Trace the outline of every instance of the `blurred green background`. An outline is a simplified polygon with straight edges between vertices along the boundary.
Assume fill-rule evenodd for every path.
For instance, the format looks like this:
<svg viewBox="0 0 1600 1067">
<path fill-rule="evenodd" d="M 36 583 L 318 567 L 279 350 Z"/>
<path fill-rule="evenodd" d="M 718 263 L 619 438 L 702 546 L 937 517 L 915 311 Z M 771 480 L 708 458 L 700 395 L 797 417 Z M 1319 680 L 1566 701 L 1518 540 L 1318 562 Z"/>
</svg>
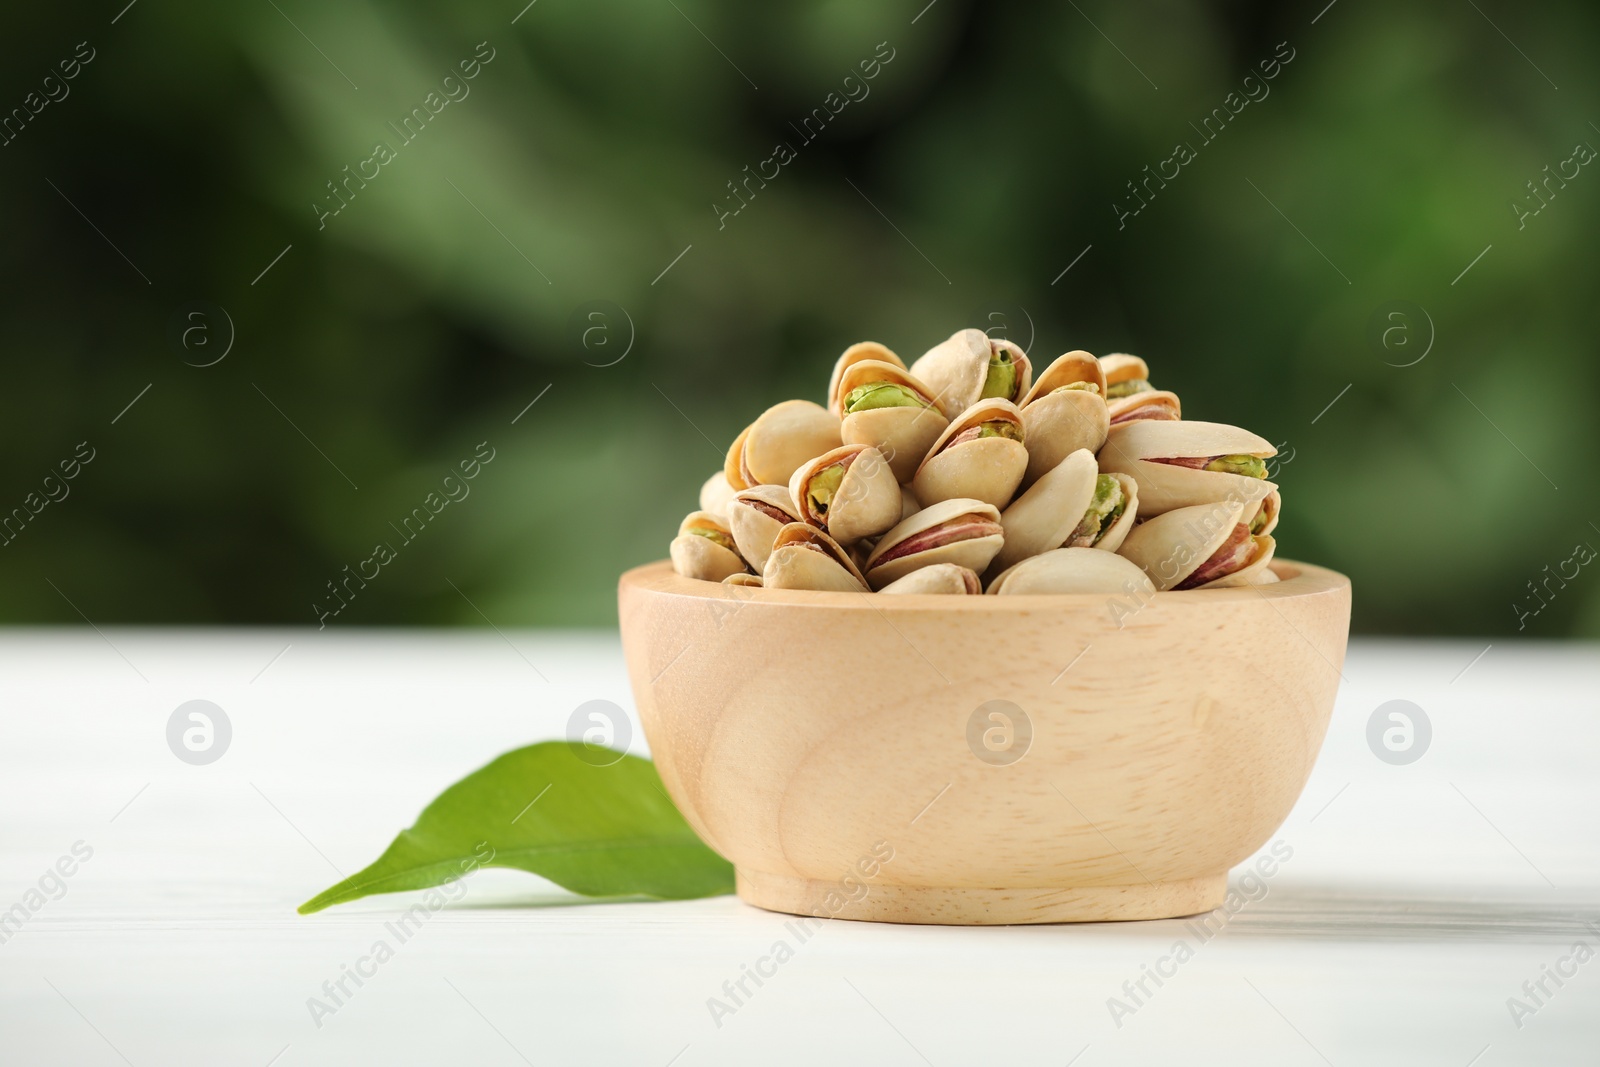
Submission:
<svg viewBox="0 0 1600 1067">
<path fill-rule="evenodd" d="M 732 436 L 773 401 L 822 395 L 833 358 L 851 341 L 876 338 L 910 359 L 963 325 L 1003 329 L 1042 362 L 1072 347 L 1142 354 L 1191 417 L 1240 423 L 1283 445 L 1281 552 L 1352 574 L 1358 628 L 1371 633 L 1600 634 L 1600 573 L 1549 583 L 1582 542 L 1598 547 L 1596 294 L 1600 169 L 1577 161 L 1575 146 L 1600 144 L 1594 5 L 1275 3 L 745 3 L 699 0 L 211 4 L 114 0 L 14 9 L 0 44 L 5 306 L 0 513 L 23 507 L 0 548 L 0 619 L 13 623 L 315 623 L 335 581 L 387 539 L 400 551 L 329 624 L 608 625 L 620 570 L 660 556 Z M 392 532 L 483 441 L 495 457 L 412 543 Z M 1181 141 L 1197 154 L 1133 216 L 1130 183 L 1163 166 Z M 45 482 L 83 441 L 95 457 L 69 482 Z M 412 141 L 395 129 L 414 108 L 431 108 Z M 1220 107 L 1227 126 L 1207 142 L 1202 122 Z M 795 153 L 771 178 L 780 141 Z M 464 81 L 457 64 L 491 55 Z"/>
</svg>

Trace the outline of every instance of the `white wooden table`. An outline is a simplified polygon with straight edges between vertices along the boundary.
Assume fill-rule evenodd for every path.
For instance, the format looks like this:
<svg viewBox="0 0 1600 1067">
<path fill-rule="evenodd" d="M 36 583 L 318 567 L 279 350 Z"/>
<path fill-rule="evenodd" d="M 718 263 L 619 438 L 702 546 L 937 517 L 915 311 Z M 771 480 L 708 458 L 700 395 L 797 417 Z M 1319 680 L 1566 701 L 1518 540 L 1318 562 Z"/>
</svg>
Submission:
<svg viewBox="0 0 1600 1067">
<path fill-rule="evenodd" d="M 442 787 L 508 748 L 559 735 L 576 704 L 599 697 L 633 709 L 614 634 L 329 632 L 10 631 L 0 641 L 0 918 L 0 1062 L 8 1065 L 615 1064 L 1132 1064 L 1594 1064 L 1600 1061 L 1600 962 L 1572 948 L 1600 949 L 1600 648 L 1521 644 L 1458 643 L 1357 642 L 1320 764 L 1278 841 L 1293 854 L 1213 936 L 1183 922 L 951 930 L 828 922 L 730 1015 L 714 1020 L 707 1003 L 788 934 L 783 919 L 727 898 L 681 903 L 580 904 L 532 876 L 492 870 L 473 877 L 462 900 L 431 920 L 317 1025 L 307 1002 L 369 950 L 411 895 L 373 898 L 303 918 L 295 905 L 373 858 Z M 1404 767 L 1381 762 L 1367 746 L 1368 716 L 1391 699 L 1414 700 L 1434 727 L 1428 754 Z M 205 767 L 180 762 L 165 741 L 169 715 L 192 698 L 224 708 L 234 731 L 226 755 Z"/>
</svg>

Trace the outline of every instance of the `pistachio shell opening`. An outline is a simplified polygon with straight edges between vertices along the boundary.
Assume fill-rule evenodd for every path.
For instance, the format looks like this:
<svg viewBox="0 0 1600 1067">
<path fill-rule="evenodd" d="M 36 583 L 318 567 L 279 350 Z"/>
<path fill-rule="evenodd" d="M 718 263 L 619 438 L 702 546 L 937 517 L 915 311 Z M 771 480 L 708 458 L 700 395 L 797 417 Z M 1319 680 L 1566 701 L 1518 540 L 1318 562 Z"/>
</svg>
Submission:
<svg viewBox="0 0 1600 1067">
<path fill-rule="evenodd" d="M 904 369 L 904 363 L 894 352 L 881 344 L 869 341 L 855 343 L 846 348 L 834 365 L 830 378 L 827 397 L 827 409 L 836 416 L 842 415 L 840 408 L 841 385 L 844 374 L 856 363 L 866 361 L 876 361 Z"/>
<path fill-rule="evenodd" d="M 793 523 L 784 527 L 776 539 L 763 571 L 763 586 L 770 589 L 801 589 L 842 592 L 866 592 L 868 588 L 865 580 L 847 552 L 824 532 L 806 523 Z"/>
<path fill-rule="evenodd" d="M 851 444 L 829 451 L 797 469 L 788 488 L 798 506 L 800 519 L 824 530 L 839 543 L 847 546 L 864 538 L 881 534 L 899 521 L 902 509 L 901 490 L 891 468 L 877 449 L 871 446 Z"/>
<path fill-rule="evenodd" d="M 1005 542 L 998 509 L 977 499 L 952 499 L 939 502 L 918 512 L 885 533 L 866 561 L 866 576 L 874 588 L 880 588 L 911 572 L 936 563 L 954 563 L 979 573 L 985 570 Z"/>
<path fill-rule="evenodd" d="M 854 405 L 842 402 L 840 407 L 848 407 L 841 424 L 841 437 L 844 443 L 870 445 L 878 449 L 890 464 L 898 481 L 909 482 L 925 456 L 947 426 L 948 421 L 933 400 L 932 390 L 901 367 L 881 361 L 865 360 L 854 364 L 845 371 L 840 386 L 846 398 L 855 397 Z"/>
<path fill-rule="evenodd" d="M 1245 505 L 1236 501 L 1220 501 L 1215 503 L 1190 506 L 1166 512 L 1135 526 L 1127 535 L 1118 551 L 1144 570 L 1159 592 L 1175 589 L 1187 580 L 1243 528 L 1241 521 Z"/>
<path fill-rule="evenodd" d="M 910 373 L 934 390 L 934 398 L 946 415 L 953 418 L 983 398 L 997 398 L 1015 401 L 1025 395 L 1031 383 L 1031 366 L 1025 352 L 1012 342 L 992 339 L 980 329 L 959 330 L 911 364 Z"/>
<path fill-rule="evenodd" d="M 1276 449 L 1264 439 L 1248 431 L 1223 424 L 1187 421 L 1137 421 L 1113 425 L 1099 456 L 1102 472 L 1127 474 L 1135 479 L 1139 487 L 1139 517 L 1149 518 L 1172 510 L 1231 498 L 1250 506 L 1278 488 L 1265 478 L 1236 473 L 1229 469 L 1204 469 L 1219 457 L 1225 457 L 1232 469 L 1249 469 L 1254 466 L 1239 460 L 1262 459 L 1276 454 Z"/>
<path fill-rule="evenodd" d="M 1000 398 L 980 401 L 944 430 L 912 478 L 913 491 L 924 505 L 957 498 L 978 499 L 999 509 L 1009 503 L 1021 483 L 1029 462 L 1020 412 L 1013 404 Z"/>
<path fill-rule="evenodd" d="M 729 528 L 740 553 L 757 572 L 763 569 L 774 541 L 783 526 L 799 520 L 798 512 L 787 487 L 779 485 L 764 485 L 738 491 L 729 506 Z"/>
<path fill-rule="evenodd" d="M 729 531 L 709 512 L 697 511 L 689 514 L 680 525 L 678 536 L 674 538 L 669 547 L 669 552 L 675 571 L 684 577 L 719 582 L 729 575 L 747 570 L 745 561 L 739 554 Z"/>
</svg>

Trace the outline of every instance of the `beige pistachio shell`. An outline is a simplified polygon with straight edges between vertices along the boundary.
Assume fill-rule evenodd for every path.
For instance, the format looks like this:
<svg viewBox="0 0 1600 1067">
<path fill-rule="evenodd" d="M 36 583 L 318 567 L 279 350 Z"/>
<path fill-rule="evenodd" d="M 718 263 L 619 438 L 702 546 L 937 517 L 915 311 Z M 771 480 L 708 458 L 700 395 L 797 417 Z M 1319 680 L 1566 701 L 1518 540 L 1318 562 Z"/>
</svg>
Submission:
<svg viewBox="0 0 1600 1067">
<path fill-rule="evenodd" d="M 800 516 L 788 488 L 781 485 L 760 485 L 736 492 L 728 509 L 728 525 L 740 553 L 756 571 L 763 569 L 774 541 L 781 529 L 790 522 L 800 521 Z M 753 504 L 759 504 L 777 511 L 786 516 L 781 521 Z"/>
<path fill-rule="evenodd" d="M 1104 443 L 1110 422 L 1107 403 L 1104 398 L 1105 382 L 1099 361 L 1087 352 L 1079 350 L 1064 354 L 1051 364 L 1032 386 L 1021 405 L 1029 459 L 1024 484 L 1031 484 L 1057 465 L 1069 454 L 1083 447 L 1096 453 Z M 1092 384 L 1096 391 L 1064 389 L 1077 381 Z"/>
<path fill-rule="evenodd" d="M 700 509 L 716 516 L 723 521 L 727 521 L 727 506 L 731 501 L 735 490 L 728 481 L 724 472 L 719 470 L 703 483 L 699 495 Z"/>
<path fill-rule="evenodd" d="M 835 363 L 830 379 L 827 397 L 827 409 L 837 417 L 842 417 L 842 400 L 855 386 L 843 388 L 843 377 L 846 371 L 857 362 L 874 361 L 888 364 L 904 370 L 906 365 L 893 351 L 881 344 L 869 341 L 853 344 L 846 349 Z M 864 383 L 858 381 L 856 385 Z"/>
<path fill-rule="evenodd" d="M 947 416 L 954 418 L 980 399 L 993 353 L 1002 348 L 1010 352 L 1017 369 L 1013 396 L 1002 398 L 1015 401 L 1025 395 L 1031 383 L 1031 365 L 1025 352 L 1012 342 L 993 339 L 979 329 L 964 329 L 932 348 L 911 365 L 910 372 L 934 390 L 935 398 Z"/>
<path fill-rule="evenodd" d="M 867 592 L 867 584 L 860 571 L 845 550 L 824 532 L 806 523 L 795 523 L 784 526 L 776 539 L 763 571 L 763 586 L 770 589 L 801 589 L 843 592 Z"/>
<path fill-rule="evenodd" d="M 1092 453 L 1081 448 L 1066 457 L 1005 509 L 1000 520 L 1004 528 L 1005 544 L 990 566 L 1001 572 L 1024 559 L 1063 546 L 1083 518 L 1092 500 L 1099 471 Z"/>
<path fill-rule="evenodd" d="M 1252 557 L 1244 566 L 1228 574 L 1198 586 L 1194 589 L 1209 589 L 1261 584 L 1277 580 L 1277 576 L 1270 571 L 1270 563 L 1275 553 L 1275 539 L 1267 535 L 1255 535 L 1253 539 L 1255 547 Z"/>
<path fill-rule="evenodd" d="M 1038 375 L 1018 406 L 1025 407 L 1035 400 L 1068 385 L 1080 382 L 1092 384 L 1103 399 L 1106 386 L 1105 377 L 1100 361 L 1084 350 L 1074 350 L 1060 356 Z"/>
<path fill-rule="evenodd" d="M 1104 531 L 1100 539 L 1093 547 L 1099 550 L 1117 552 L 1136 523 L 1138 504 L 1138 486 L 1136 481 L 1126 474 L 1114 473 L 1112 477 L 1116 478 L 1122 489 L 1126 503 L 1123 512 L 1112 526 Z"/>
<path fill-rule="evenodd" d="M 786 484 L 796 468 L 808 460 L 841 444 L 839 420 L 817 404 L 802 400 L 789 400 L 769 408 L 738 436 L 727 454 L 724 470 L 726 478 L 736 490 L 762 484 Z"/>
<path fill-rule="evenodd" d="M 881 534 L 900 521 L 902 501 L 899 483 L 879 450 L 869 445 L 852 444 L 833 449 L 804 464 L 794 472 L 789 484 L 789 493 L 795 502 L 799 519 L 822 529 L 843 546 Z M 816 478 L 838 464 L 847 462 L 843 475 L 829 502 L 823 504 L 813 497 L 812 488 Z"/>
<path fill-rule="evenodd" d="M 740 572 L 729 575 L 722 580 L 722 584 L 731 586 L 744 587 L 762 587 L 764 581 L 760 575 L 747 572 Z"/>
<path fill-rule="evenodd" d="M 882 587 L 878 592 L 888 594 L 922 594 L 975 595 L 982 592 L 981 582 L 977 573 L 966 567 L 948 563 L 939 563 L 919 568 Z"/>
<path fill-rule="evenodd" d="M 1111 353 L 1099 359 L 1107 387 L 1126 381 L 1136 379 L 1149 380 L 1149 369 L 1147 363 L 1142 358 L 1125 353 Z"/>
<path fill-rule="evenodd" d="M 1020 561 L 1004 571 L 991 582 L 988 593 L 999 595 L 1035 595 L 1080 594 L 1131 595 L 1140 600 L 1155 593 L 1155 588 L 1143 571 L 1131 561 L 1114 553 L 1094 549 L 1073 547 L 1055 549 Z"/>
<path fill-rule="evenodd" d="M 982 574 L 1004 544 L 1003 529 L 999 526 L 1000 512 L 992 505 L 976 499 L 952 499 L 938 502 L 917 512 L 884 534 L 868 557 L 864 569 L 870 584 L 875 588 L 880 588 L 916 570 L 938 563 L 953 563 Z M 936 527 L 955 528 L 970 522 L 968 531 L 993 527 L 993 532 L 952 540 L 944 540 L 934 533 L 928 547 L 886 562 L 881 560 L 907 540 L 929 533 Z"/>
<path fill-rule="evenodd" d="M 1221 501 L 1171 510 L 1137 525 L 1129 532 L 1118 552 L 1143 569 L 1159 591 L 1172 590 L 1207 561 L 1228 538 L 1244 514 L 1244 505 L 1238 502 Z"/>
<path fill-rule="evenodd" d="M 1098 458 L 1103 472 L 1129 474 L 1139 485 L 1139 517 L 1150 518 L 1171 510 L 1233 498 L 1250 506 L 1278 488 L 1268 480 L 1149 461 L 1158 458 L 1190 458 L 1238 454 L 1271 457 L 1277 451 L 1268 441 L 1242 428 L 1216 423 L 1187 421 L 1138 421 L 1113 425 Z"/>
<path fill-rule="evenodd" d="M 1022 480 L 1028 464 L 1028 453 L 1024 442 L 996 436 L 950 444 L 960 433 L 989 421 L 1008 421 L 1014 423 L 1025 440 L 1020 411 L 1010 402 L 996 398 L 977 402 L 946 428 L 918 468 L 912 480 L 912 487 L 919 501 L 926 506 L 945 500 L 967 498 L 980 500 L 997 508 L 1003 508 L 1010 502 Z"/>
<path fill-rule="evenodd" d="M 1106 404 L 1112 425 L 1141 420 L 1174 421 L 1181 419 L 1181 402 L 1175 393 L 1162 390 L 1153 390 L 1107 400 Z"/>
<path fill-rule="evenodd" d="M 872 409 L 844 415 L 840 435 L 845 443 L 870 445 L 879 449 L 890 463 L 898 481 L 909 482 L 917 467 L 948 424 L 948 419 L 933 401 L 934 391 L 897 364 L 878 360 L 860 360 L 850 365 L 843 373 L 839 387 L 840 409 L 844 398 L 861 386 L 881 381 L 905 386 L 929 401 L 932 406 L 926 408 L 902 407 Z"/>
<path fill-rule="evenodd" d="M 1248 524 L 1254 522 L 1259 515 L 1265 514 L 1265 522 L 1260 530 L 1254 531 L 1257 536 L 1271 534 L 1277 526 L 1281 507 L 1281 493 L 1274 489 L 1258 502 L 1246 509 L 1244 521 Z"/>
<path fill-rule="evenodd" d="M 736 552 L 704 536 L 690 531 L 697 529 L 710 529 L 731 540 L 731 533 L 714 515 L 704 510 L 689 513 L 680 525 L 679 534 L 671 543 L 669 552 L 675 571 L 684 577 L 719 582 L 728 576 L 747 570 L 744 559 Z"/>
<path fill-rule="evenodd" d="M 903 483 L 900 487 L 902 504 L 900 522 L 921 510 L 921 505 L 909 486 Z"/>
</svg>

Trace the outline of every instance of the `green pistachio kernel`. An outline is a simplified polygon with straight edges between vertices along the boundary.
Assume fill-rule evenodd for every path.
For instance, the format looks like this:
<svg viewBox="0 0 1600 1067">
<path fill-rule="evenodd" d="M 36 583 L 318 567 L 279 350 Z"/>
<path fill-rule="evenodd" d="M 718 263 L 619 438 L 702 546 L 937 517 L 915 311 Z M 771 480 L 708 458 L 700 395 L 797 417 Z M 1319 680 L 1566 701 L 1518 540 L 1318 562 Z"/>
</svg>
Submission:
<svg viewBox="0 0 1600 1067">
<path fill-rule="evenodd" d="M 705 538 L 731 551 L 737 552 L 737 548 L 729 535 L 720 530 L 710 527 L 697 526 L 688 528 L 687 533 Z"/>
<path fill-rule="evenodd" d="M 1055 393 L 1065 391 L 1083 391 L 1097 394 L 1101 391 L 1096 383 L 1085 381 L 1079 381 L 1055 388 L 1050 392 Z"/>
<path fill-rule="evenodd" d="M 1263 506 L 1252 520 L 1249 527 L 1251 535 L 1259 534 L 1266 525 L 1268 520 L 1267 509 Z"/>
<path fill-rule="evenodd" d="M 979 438 L 1002 437 L 1018 442 L 1022 442 L 1022 430 L 1018 424 L 1009 420 L 995 420 L 982 423 L 979 428 Z"/>
<path fill-rule="evenodd" d="M 1153 391 L 1154 388 L 1147 379 L 1135 378 L 1109 385 L 1106 393 L 1107 399 L 1124 397 L 1143 392 Z"/>
<path fill-rule="evenodd" d="M 1208 471 L 1227 473 L 1261 479 L 1266 478 L 1266 466 L 1262 459 L 1254 456 L 1236 454 L 1215 457 L 1201 469 Z"/>
<path fill-rule="evenodd" d="M 928 402 L 907 387 L 889 382 L 873 382 L 856 388 L 847 395 L 844 406 L 845 413 L 893 407 L 929 407 Z"/>
<path fill-rule="evenodd" d="M 983 388 L 980 399 L 995 398 L 1013 399 L 1016 393 L 1017 379 L 1016 366 L 1008 349 L 1001 349 L 991 354 Z"/>
<path fill-rule="evenodd" d="M 1127 501 L 1120 482 L 1111 475 L 1102 474 L 1097 476 L 1095 492 L 1086 516 L 1086 521 L 1094 520 L 1094 542 L 1097 543 L 1118 520 L 1125 510 Z"/>
<path fill-rule="evenodd" d="M 844 466 L 835 464 L 813 475 L 808 484 L 807 494 L 812 510 L 819 515 L 826 515 L 833 499 L 839 488 L 845 473 Z"/>
</svg>

